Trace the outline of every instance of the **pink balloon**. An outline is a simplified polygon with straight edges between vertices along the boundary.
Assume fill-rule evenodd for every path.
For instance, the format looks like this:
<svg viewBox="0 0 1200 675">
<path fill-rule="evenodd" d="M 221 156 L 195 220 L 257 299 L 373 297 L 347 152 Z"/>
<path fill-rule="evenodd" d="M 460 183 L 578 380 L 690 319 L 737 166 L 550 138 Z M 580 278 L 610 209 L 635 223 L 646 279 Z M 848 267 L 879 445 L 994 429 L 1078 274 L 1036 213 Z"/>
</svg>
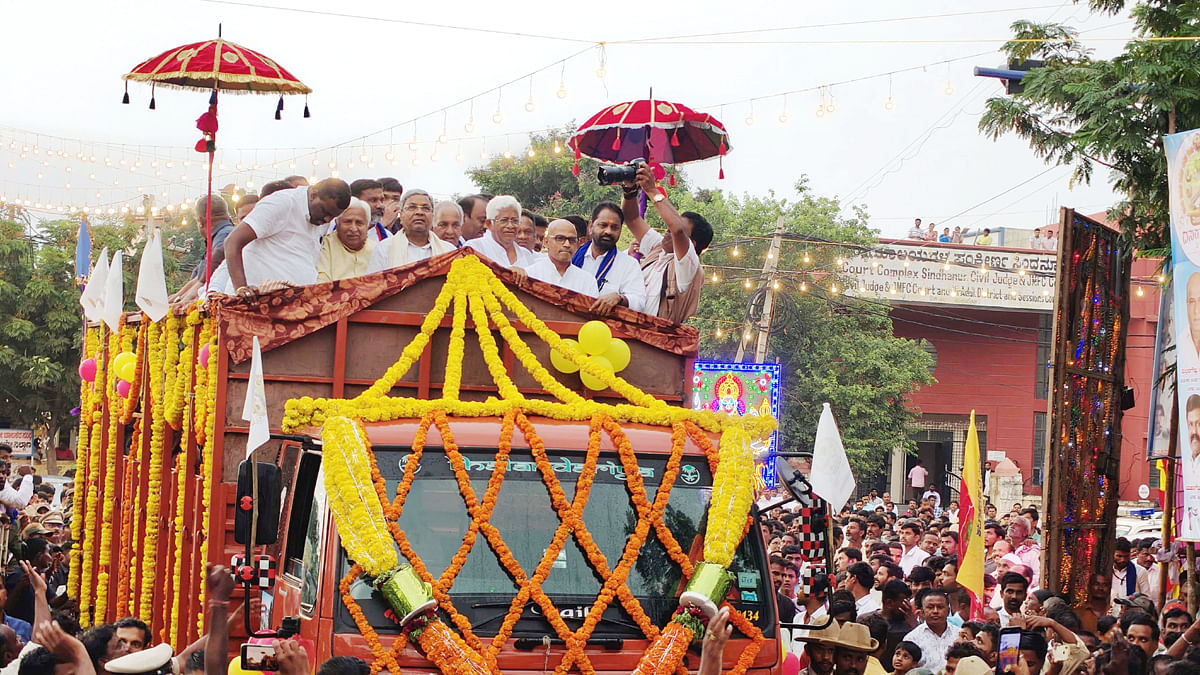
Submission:
<svg viewBox="0 0 1200 675">
<path fill-rule="evenodd" d="M 199 354 L 199 362 L 202 368 L 207 369 L 208 367 L 210 356 L 210 343 L 205 343 L 201 348 Z"/>
<path fill-rule="evenodd" d="M 81 361 L 78 370 L 80 378 L 88 382 L 94 382 L 97 374 L 97 364 L 95 358 L 89 358 Z"/>
<path fill-rule="evenodd" d="M 784 658 L 783 669 L 783 675 L 797 675 L 800 669 L 800 663 L 799 659 L 795 654 L 788 652 Z"/>
<path fill-rule="evenodd" d="M 127 397 L 130 393 L 131 389 L 131 383 L 122 379 L 117 382 L 116 389 L 118 394 L 123 397 Z"/>
</svg>

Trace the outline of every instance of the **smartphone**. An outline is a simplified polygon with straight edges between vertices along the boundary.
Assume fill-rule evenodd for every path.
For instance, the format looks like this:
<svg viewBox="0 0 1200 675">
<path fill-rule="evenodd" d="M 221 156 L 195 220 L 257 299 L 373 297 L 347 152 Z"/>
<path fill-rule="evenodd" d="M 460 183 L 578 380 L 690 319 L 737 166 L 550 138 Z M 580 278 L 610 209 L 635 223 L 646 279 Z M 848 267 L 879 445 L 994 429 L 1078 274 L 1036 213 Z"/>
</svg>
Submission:
<svg viewBox="0 0 1200 675">
<path fill-rule="evenodd" d="M 279 666 L 275 656 L 274 645 L 250 644 L 242 644 L 240 655 L 240 665 L 243 670 L 266 671 L 278 671 Z"/>
<path fill-rule="evenodd" d="M 1001 630 L 999 635 L 998 656 L 996 671 L 997 675 L 1003 674 L 1009 666 L 1014 666 L 1018 663 L 1020 655 L 1019 647 L 1021 634 L 1021 629 L 1016 627 L 1006 627 Z"/>
</svg>

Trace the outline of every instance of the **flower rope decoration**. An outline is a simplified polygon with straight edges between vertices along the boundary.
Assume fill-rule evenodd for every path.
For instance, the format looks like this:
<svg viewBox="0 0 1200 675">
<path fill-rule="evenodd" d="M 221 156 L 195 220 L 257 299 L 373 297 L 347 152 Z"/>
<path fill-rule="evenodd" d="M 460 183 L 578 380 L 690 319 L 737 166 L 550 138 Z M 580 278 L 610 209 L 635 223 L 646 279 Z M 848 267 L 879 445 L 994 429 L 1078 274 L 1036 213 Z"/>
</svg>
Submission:
<svg viewBox="0 0 1200 675">
<path fill-rule="evenodd" d="M 343 546 L 354 565 L 338 586 L 343 600 L 375 658 L 371 672 L 396 671 L 405 640 L 415 646 L 446 675 L 501 675 L 497 659 L 529 601 L 535 603 L 566 647 L 555 675 L 575 670 L 592 675 L 596 671 L 586 652 L 587 642 L 608 607 L 616 600 L 651 642 L 637 669 L 643 675 L 666 675 L 682 670 L 682 655 L 703 633 L 707 617 L 724 601 L 731 575 L 726 571 L 746 530 L 753 487 L 753 459 L 748 441 L 775 428 L 770 417 L 741 418 L 677 408 L 643 392 L 616 375 L 593 366 L 584 353 L 554 333 L 475 257 L 454 260 L 441 290 L 417 333 L 382 377 L 355 399 L 292 399 L 285 404 L 284 431 L 321 427 L 328 499 Z M 435 579 L 398 524 L 431 428 L 436 426 L 470 520 L 462 542 L 445 570 Z M 532 574 L 523 569 L 490 519 L 506 472 L 515 431 L 524 435 L 560 523 Z M 496 635 L 483 645 L 451 600 L 450 590 L 481 534 L 518 589 Z M 618 560 L 611 564 L 597 545 L 583 520 L 605 435 L 618 455 L 637 520 Z M 708 510 L 703 562 L 694 564 L 666 526 L 664 516 L 688 440 L 706 455 L 713 475 L 713 491 Z M 651 531 L 689 581 L 675 616 L 660 632 L 625 583 Z M 541 587 L 570 536 L 574 538 L 603 584 L 579 629 L 572 631 Z M 570 501 L 529 416 L 588 423 L 588 446 Z M 493 470 L 481 498 L 475 491 L 450 426 L 450 417 L 499 417 L 500 431 Z M 425 400 L 387 396 L 421 355 L 448 312 L 451 316 L 448 355 L 441 399 Z M 367 424 L 400 419 L 420 420 L 394 498 L 390 501 L 367 436 Z M 541 364 L 518 331 L 518 324 L 629 401 L 612 405 L 586 399 L 560 382 Z M 671 449 L 655 499 L 649 500 L 636 453 L 620 424 L 631 422 L 671 428 Z M 364 574 L 374 582 L 403 628 L 390 648 L 383 644 L 351 594 L 351 585 Z M 459 400 L 468 318 L 473 325 L 480 352 L 500 395 L 480 402 Z M 533 379 L 557 400 L 528 399 L 520 393 L 501 356 L 494 329 Z M 750 641 L 730 674 L 744 675 L 765 643 L 761 631 L 736 611 L 731 621 Z M 461 636 L 437 616 L 439 607 Z M 709 433 L 720 433 L 718 448 L 709 440 Z"/>
<path fill-rule="evenodd" d="M 115 526 L 113 516 L 116 499 L 118 457 L 122 452 L 119 436 L 123 426 L 120 422 L 124 404 L 120 396 L 114 396 L 117 379 L 116 373 L 111 369 L 107 376 L 109 401 L 108 408 L 108 438 L 104 455 L 105 463 L 101 519 L 98 524 L 99 530 L 99 551 L 97 557 L 97 573 L 92 620 L 97 625 L 107 621 L 107 613 L 112 552 L 113 531 Z M 120 345 L 120 332 L 114 332 L 109 335 L 109 356 L 115 355 Z"/>
<path fill-rule="evenodd" d="M 153 605 L 156 574 L 162 490 L 162 482 L 166 427 L 165 377 L 175 369 L 170 366 L 172 352 L 178 355 L 178 341 L 171 338 L 171 323 L 178 320 L 168 316 L 166 325 L 155 339 L 149 339 L 150 397 L 150 457 L 147 471 L 146 510 L 143 556 L 140 562 L 139 586 L 137 596 L 137 616 L 148 623 L 153 617 Z"/>
<path fill-rule="evenodd" d="M 200 371 L 205 374 L 208 384 L 202 403 L 208 412 L 202 423 L 198 422 L 197 426 L 203 426 L 202 460 L 202 481 L 199 489 L 202 502 L 202 510 L 200 538 L 200 561 L 204 562 L 208 561 L 209 541 L 209 521 L 211 513 L 211 491 L 213 468 L 213 460 L 216 416 L 214 412 L 216 404 L 216 384 L 218 361 L 214 355 L 217 349 L 215 330 L 215 321 L 211 316 L 206 319 L 201 335 L 202 344 L 209 344 L 209 356 L 207 368 Z M 198 602 L 197 635 L 205 635 L 205 609 L 207 597 L 207 583 L 200 583 L 200 597 Z"/>
<path fill-rule="evenodd" d="M 90 435 L 99 431 L 93 428 L 96 398 L 93 392 L 95 387 L 95 383 L 90 383 L 81 377 L 80 396 L 80 423 L 76 456 L 76 473 L 74 479 L 74 495 L 85 496 L 87 487 L 90 449 Z M 82 545 L 72 547 L 70 558 L 68 589 L 70 597 L 79 598 L 82 562 Z M 83 543 L 86 500 L 76 497 L 72 504 L 71 535 L 72 541 Z M 81 360 L 91 358 L 100 363 L 98 328 L 87 327 L 85 331 L 84 346 Z"/>
</svg>

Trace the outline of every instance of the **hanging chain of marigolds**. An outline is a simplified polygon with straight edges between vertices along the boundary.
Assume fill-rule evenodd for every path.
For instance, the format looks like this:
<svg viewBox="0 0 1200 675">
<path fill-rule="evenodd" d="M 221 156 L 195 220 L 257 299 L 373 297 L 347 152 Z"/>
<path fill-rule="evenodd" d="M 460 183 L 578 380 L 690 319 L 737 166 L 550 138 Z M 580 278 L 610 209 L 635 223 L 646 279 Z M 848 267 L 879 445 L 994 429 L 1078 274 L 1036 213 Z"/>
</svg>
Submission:
<svg viewBox="0 0 1200 675">
<path fill-rule="evenodd" d="M 84 498 L 88 479 L 88 464 L 90 452 L 90 435 L 96 432 L 93 427 L 96 398 L 93 392 L 96 383 L 90 383 L 81 377 L 80 396 L 80 422 L 76 455 L 76 473 L 74 479 L 71 526 L 71 539 L 82 544 L 84 537 L 85 514 L 84 507 L 87 502 Z M 71 549 L 68 588 L 71 597 L 79 598 L 83 549 L 82 545 L 77 545 Z M 84 346 L 82 358 L 99 360 L 99 328 L 89 327 L 85 331 Z"/>
<path fill-rule="evenodd" d="M 149 344 L 150 377 L 149 382 L 151 410 L 150 456 L 147 479 L 146 520 L 143 554 L 140 566 L 137 615 L 145 622 L 152 621 L 155 583 L 157 576 L 157 560 L 161 505 L 164 450 L 167 423 L 165 409 L 164 377 L 175 369 L 171 365 L 173 355 L 178 355 L 178 319 L 169 315 L 164 329 Z"/>
</svg>

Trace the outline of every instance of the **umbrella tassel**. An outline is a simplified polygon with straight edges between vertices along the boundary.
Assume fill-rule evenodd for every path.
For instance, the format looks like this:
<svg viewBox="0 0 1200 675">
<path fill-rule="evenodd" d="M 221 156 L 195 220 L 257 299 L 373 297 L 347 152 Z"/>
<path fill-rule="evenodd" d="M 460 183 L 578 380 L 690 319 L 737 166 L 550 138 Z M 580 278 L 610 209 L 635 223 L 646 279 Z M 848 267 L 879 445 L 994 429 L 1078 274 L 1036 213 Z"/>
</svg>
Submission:
<svg viewBox="0 0 1200 675">
<path fill-rule="evenodd" d="M 722 180 L 726 177 L 723 168 L 723 152 L 722 156 L 719 160 L 719 169 L 718 180 Z"/>
<path fill-rule="evenodd" d="M 723 136 L 719 146 L 719 155 L 723 156 L 727 153 L 727 149 L 724 138 Z"/>
<path fill-rule="evenodd" d="M 572 174 L 577 177 L 580 173 L 579 161 L 576 159 L 573 164 L 572 169 Z"/>
<path fill-rule="evenodd" d="M 307 100 L 307 95 L 305 99 L 305 104 L 303 113 L 303 117 L 306 118 L 310 118 L 311 116 L 308 105 Z"/>
<path fill-rule="evenodd" d="M 678 138 L 678 127 L 673 132 L 671 137 L 670 144 L 673 147 L 677 147 L 681 144 Z"/>
<path fill-rule="evenodd" d="M 130 103 L 130 99 L 128 91 L 128 82 L 126 81 L 125 85 L 125 89 L 122 101 L 122 103 L 127 105 Z"/>
<path fill-rule="evenodd" d="M 282 94 L 278 99 L 277 107 L 275 113 L 275 119 L 280 121 L 281 117 L 281 113 L 284 108 L 284 102 Z"/>
<path fill-rule="evenodd" d="M 668 178 L 668 183 L 670 187 L 676 187 L 676 180 L 675 173 L 676 172 L 672 171 Z"/>
<path fill-rule="evenodd" d="M 619 152 L 621 148 L 620 130 L 618 129 L 613 143 L 611 149 L 616 152 Z"/>
<path fill-rule="evenodd" d="M 149 110 L 156 110 L 156 104 L 153 84 L 152 86 L 152 95 L 149 104 Z"/>
<path fill-rule="evenodd" d="M 215 88 L 210 95 L 209 104 L 211 106 L 216 106 L 218 101 L 217 96 L 217 91 Z"/>
</svg>

